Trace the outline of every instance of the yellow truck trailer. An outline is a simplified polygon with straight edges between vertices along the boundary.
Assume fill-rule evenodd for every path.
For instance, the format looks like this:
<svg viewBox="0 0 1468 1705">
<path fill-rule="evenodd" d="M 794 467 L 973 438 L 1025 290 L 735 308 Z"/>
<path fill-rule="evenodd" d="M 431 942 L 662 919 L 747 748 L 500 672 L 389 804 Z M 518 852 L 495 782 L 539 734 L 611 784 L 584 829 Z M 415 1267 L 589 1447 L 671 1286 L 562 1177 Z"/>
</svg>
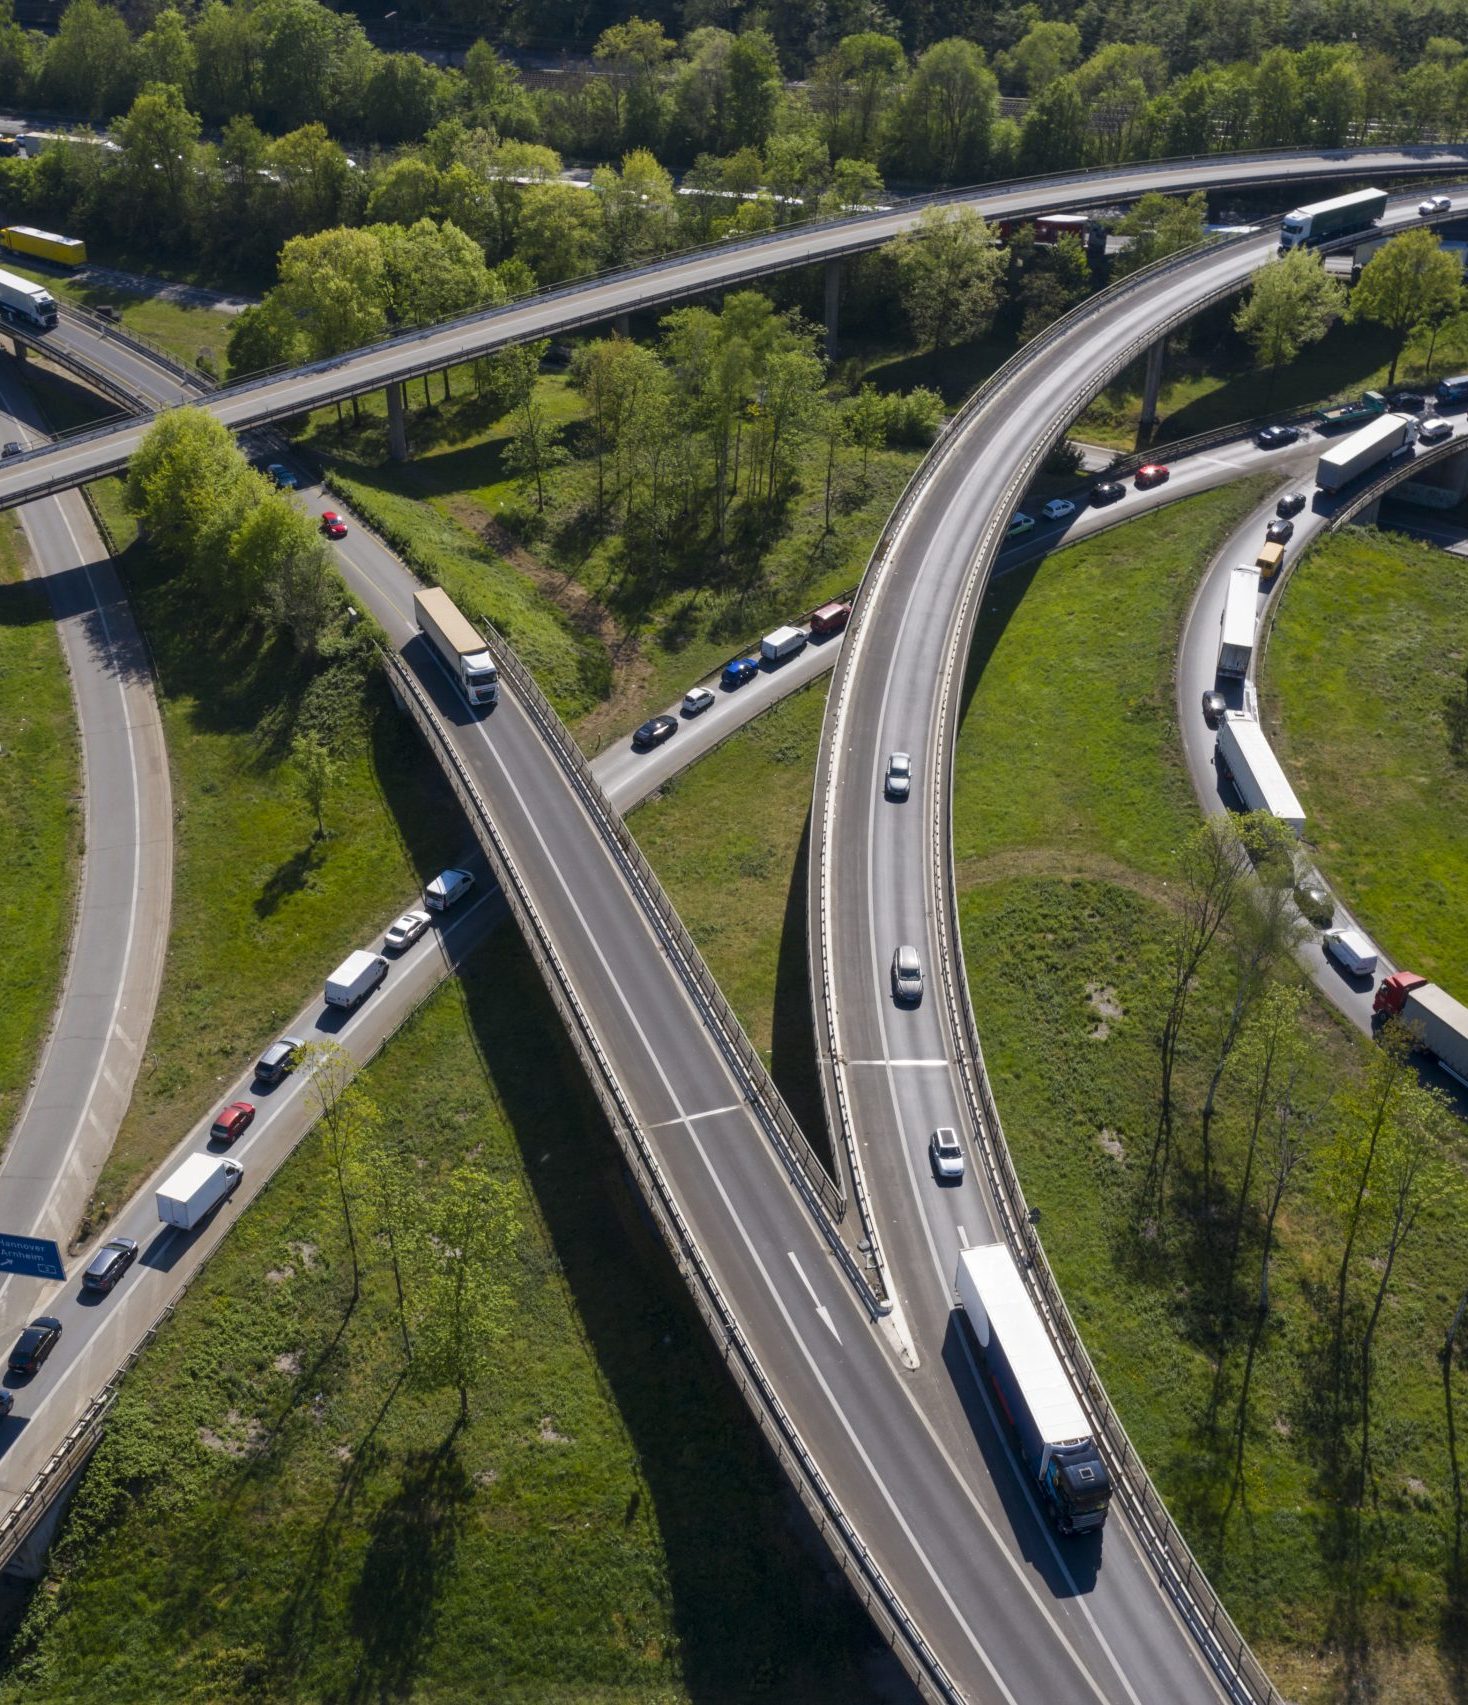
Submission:
<svg viewBox="0 0 1468 1705">
<path fill-rule="evenodd" d="M 24 226 L 10 226 L 0 230 L 0 244 L 14 253 L 30 256 L 67 266 L 77 266 L 85 263 L 87 256 L 84 241 Z"/>
</svg>

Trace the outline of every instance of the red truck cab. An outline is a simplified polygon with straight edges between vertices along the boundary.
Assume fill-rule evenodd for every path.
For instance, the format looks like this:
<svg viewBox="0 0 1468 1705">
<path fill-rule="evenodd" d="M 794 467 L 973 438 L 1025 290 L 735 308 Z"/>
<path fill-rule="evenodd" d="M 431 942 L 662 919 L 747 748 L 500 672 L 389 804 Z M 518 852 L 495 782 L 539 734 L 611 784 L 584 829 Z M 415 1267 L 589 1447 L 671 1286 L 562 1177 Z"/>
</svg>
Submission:
<svg viewBox="0 0 1468 1705">
<path fill-rule="evenodd" d="M 1405 971 L 1398 971 L 1384 978 L 1379 987 L 1372 1007 L 1375 1013 L 1390 1016 L 1400 1013 L 1409 993 L 1426 985 L 1429 980 L 1417 974 Z"/>
</svg>

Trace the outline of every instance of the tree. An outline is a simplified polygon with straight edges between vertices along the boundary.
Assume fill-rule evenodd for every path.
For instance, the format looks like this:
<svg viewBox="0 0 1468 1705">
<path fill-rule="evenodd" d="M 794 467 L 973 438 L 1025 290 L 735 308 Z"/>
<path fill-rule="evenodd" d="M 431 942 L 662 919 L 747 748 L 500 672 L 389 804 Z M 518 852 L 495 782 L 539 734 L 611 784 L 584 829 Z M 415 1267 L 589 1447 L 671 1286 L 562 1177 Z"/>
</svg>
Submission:
<svg viewBox="0 0 1468 1705">
<path fill-rule="evenodd" d="M 82 115 L 98 124 L 125 105 L 134 85 L 134 49 L 126 24 L 118 12 L 96 0 L 73 0 L 61 14 L 57 32 L 46 51 L 40 78 L 45 104 L 53 109 Z"/>
<path fill-rule="evenodd" d="M 418 1347 L 414 1365 L 418 1378 L 427 1384 L 447 1384 L 458 1390 L 460 1423 L 469 1418 L 469 1392 L 487 1376 L 499 1339 L 514 1318 L 515 1247 L 520 1230 L 513 1187 L 473 1165 L 458 1166 L 427 1203 L 423 1234 L 414 1240 L 420 1279 L 415 1291 L 425 1299 L 417 1321 Z"/>
<path fill-rule="evenodd" d="M 495 132 L 504 137 L 525 137 L 533 134 L 538 124 L 533 104 L 523 86 L 518 69 L 502 59 L 485 40 L 476 40 L 467 52 L 463 69 L 470 105 L 478 122 L 492 126 Z"/>
<path fill-rule="evenodd" d="M 325 839 L 324 806 L 337 781 L 337 765 L 327 745 L 315 734 L 301 733 L 292 740 L 291 755 L 297 784 L 304 800 L 316 820 L 315 840 Z"/>
<path fill-rule="evenodd" d="M 184 16 L 176 8 L 168 7 L 157 13 L 151 28 L 142 36 L 137 45 L 136 58 L 142 82 L 169 84 L 177 88 L 184 103 L 188 102 L 192 92 L 197 63 L 195 48 Z"/>
<path fill-rule="evenodd" d="M 314 535 L 272 562 L 264 587 L 263 610 L 274 627 L 289 634 L 296 651 L 309 659 L 316 655 L 338 609 L 340 584 L 332 568 L 323 541 Z"/>
<path fill-rule="evenodd" d="M 1184 199 L 1151 192 L 1141 197 L 1129 213 L 1115 224 L 1115 233 L 1132 238 L 1127 251 L 1118 258 L 1113 270 L 1117 276 L 1125 276 L 1170 255 L 1193 247 L 1202 242 L 1207 214 L 1205 196 L 1200 192 Z"/>
<path fill-rule="evenodd" d="M 771 505 L 780 503 L 792 481 L 797 454 L 811 433 L 819 413 L 824 379 L 823 363 L 806 349 L 786 348 L 771 355 L 766 363 L 755 405 L 757 467 L 764 470 L 756 482 L 756 496 L 761 489 Z"/>
<path fill-rule="evenodd" d="M 394 53 L 377 56 L 363 93 L 363 111 L 380 141 L 391 144 L 418 141 L 433 128 L 444 98 L 443 74 L 415 53 Z"/>
<path fill-rule="evenodd" d="M 207 0 L 194 23 L 193 44 L 195 59 L 195 95 L 200 112 L 210 123 L 221 123 L 250 112 L 255 96 L 258 65 L 259 33 L 255 11 L 218 0 Z"/>
<path fill-rule="evenodd" d="M 537 512 L 545 509 L 545 475 L 567 455 L 559 442 L 560 428 L 547 417 L 538 384 L 540 363 L 549 347 L 549 340 L 541 339 L 514 345 L 498 359 L 511 402 L 514 432 L 503 458 L 524 486 L 534 489 Z"/>
<path fill-rule="evenodd" d="M 647 143 L 656 141 L 662 130 L 658 86 L 660 70 L 676 50 L 676 44 L 666 36 L 661 22 L 634 17 L 603 30 L 594 49 L 594 58 L 604 68 L 613 97 L 613 115 L 618 139 Z"/>
<path fill-rule="evenodd" d="M 919 57 L 891 119 L 888 160 L 906 176 L 944 183 L 977 181 L 988 164 L 990 136 L 998 105 L 998 84 L 979 47 L 964 39 L 952 38 L 936 43 Z"/>
<path fill-rule="evenodd" d="M 224 562 L 219 601 L 222 610 L 242 615 L 258 612 L 280 564 L 296 554 L 320 548 L 311 520 L 282 492 L 267 489 L 251 475 L 257 494 L 229 538 Z"/>
<path fill-rule="evenodd" d="M 408 226 L 437 212 L 442 191 L 443 173 L 431 161 L 419 154 L 404 154 L 391 161 L 375 182 L 368 199 L 367 216 L 371 224 L 392 223 Z"/>
<path fill-rule="evenodd" d="M 270 150 L 270 165 L 278 190 L 284 235 L 312 234 L 346 222 L 354 207 L 354 175 L 344 150 L 329 136 L 323 124 L 312 121 L 279 138 Z"/>
<path fill-rule="evenodd" d="M 922 212 L 917 230 L 905 233 L 887 246 L 895 259 L 902 284 L 903 299 L 915 335 L 928 346 L 948 346 L 981 335 L 989 325 L 999 302 L 999 283 L 1008 262 L 982 217 L 971 208 L 929 207 Z"/>
<path fill-rule="evenodd" d="M 1288 144 L 1300 134 L 1300 77 L 1295 65 L 1294 55 L 1285 47 L 1273 47 L 1262 56 L 1255 77 L 1254 123 L 1250 141 L 1257 147 L 1273 147 Z"/>
<path fill-rule="evenodd" d="M 158 417 L 129 462 L 125 494 L 126 506 L 139 520 L 157 550 L 180 567 L 195 573 L 214 572 L 227 555 L 227 542 L 248 507 L 263 495 L 264 483 L 247 465 L 230 430 L 203 409 L 178 407 Z"/>
<path fill-rule="evenodd" d="M 317 357 L 328 356 L 359 347 L 381 335 L 387 321 L 388 285 L 381 243 L 371 231 L 339 228 L 290 239 L 281 252 L 277 290 L 284 305 L 297 317 Z"/>
<path fill-rule="evenodd" d="M 828 186 L 818 200 L 818 212 L 823 217 L 838 215 L 853 209 L 867 208 L 880 204 L 886 192 L 882 179 L 875 165 L 868 161 L 842 158 L 835 163 Z"/>
<path fill-rule="evenodd" d="M 1409 332 L 1462 299 L 1462 267 L 1456 255 L 1443 250 L 1438 233 L 1418 226 L 1389 239 L 1366 264 L 1351 295 L 1348 316 L 1352 322 L 1370 321 L 1384 326 L 1393 342 L 1388 384 L 1394 383 L 1398 362 Z"/>
<path fill-rule="evenodd" d="M 602 216 L 598 197 L 564 182 L 541 182 L 526 186 L 520 200 L 515 252 L 533 269 L 540 284 L 548 285 L 595 270 L 602 242 Z"/>
<path fill-rule="evenodd" d="M 196 179 L 195 157 L 200 127 L 199 117 L 187 111 L 180 90 L 169 84 L 150 84 L 141 92 L 116 130 L 122 153 L 117 174 L 133 228 L 174 243 L 182 241 L 186 235 Z"/>
<path fill-rule="evenodd" d="M 393 319 L 401 325 L 429 324 L 505 297 L 490 273 L 479 245 L 449 221 L 439 224 L 426 217 L 407 227 L 388 225 L 371 228 L 381 246 L 388 304 Z"/>
<path fill-rule="evenodd" d="M 1090 268 L 1084 246 L 1078 237 L 1066 232 L 1049 250 L 1037 250 L 1022 277 L 1022 294 L 1025 310 L 1020 332 L 1023 339 L 1030 339 L 1086 296 L 1091 284 Z"/>
<path fill-rule="evenodd" d="M 847 429 L 850 440 L 862 453 L 862 478 L 864 485 L 867 479 L 870 452 L 881 447 L 886 443 L 888 409 L 888 400 L 869 383 L 864 383 L 849 406 L 847 413 Z"/>
<path fill-rule="evenodd" d="M 301 1051 L 297 1067 L 305 1076 L 307 1099 L 317 1112 L 324 1148 L 332 1167 L 352 1262 L 353 1286 L 349 1312 L 360 1299 L 361 1273 L 353 1210 L 353 1194 L 349 1185 L 358 1152 L 376 1124 L 376 1109 L 365 1094 L 352 1083 L 357 1064 L 348 1051 L 332 1040 L 309 1042 Z"/>
<path fill-rule="evenodd" d="M 597 478 L 597 520 L 604 520 L 606 505 L 606 465 L 609 458 L 614 460 L 614 494 L 621 491 L 625 482 L 624 453 L 636 414 L 637 396 L 661 379 L 661 369 L 653 352 L 627 338 L 600 339 L 581 345 L 573 360 L 570 378 L 587 403 Z"/>
<path fill-rule="evenodd" d="M 604 257 L 614 267 L 672 248 L 676 232 L 676 198 L 672 178 L 649 151 L 640 148 L 625 156 L 620 173 L 612 167 L 597 167 L 593 174 L 593 188 L 600 200 Z"/>
<path fill-rule="evenodd" d="M 783 89 L 777 49 L 768 31 L 758 27 L 747 27 L 730 43 L 725 61 L 726 95 L 723 107 L 722 144 L 728 148 L 762 147 L 769 138 Z"/>
<path fill-rule="evenodd" d="M 890 36 L 868 30 L 843 37 L 838 46 L 816 63 L 808 86 L 811 105 L 821 119 L 824 136 L 832 158 L 843 156 L 875 158 L 881 125 L 904 77 L 907 62 L 900 42 Z"/>
<path fill-rule="evenodd" d="M 1343 283 L 1325 273 L 1322 256 L 1299 247 L 1255 272 L 1249 294 L 1234 315 L 1234 327 L 1251 346 L 1257 362 L 1270 368 L 1270 394 L 1280 365 L 1292 361 L 1306 344 L 1318 341 L 1345 309 L 1346 293 Z"/>
<path fill-rule="evenodd" d="M 1089 117 L 1073 77 L 1061 76 L 1050 83 L 1030 103 L 1021 125 L 1019 148 L 1019 168 L 1031 174 L 1062 169 L 1085 162 L 1089 133 Z"/>
<path fill-rule="evenodd" d="M 1019 84 L 1022 89 L 1032 96 L 1038 95 L 1064 74 L 1072 70 L 1080 60 L 1081 33 L 1074 23 L 1038 19 L 1031 23 L 1025 35 L 1001 57 L 999 62 L 1001 74 Z"/>
<path fill-rule="evenodd" d="M 295 366 L 307 359 L 309 352 L 307 335 L 296 315 L 277 291 L 272 291 L 259 303 L 243 310 L 233 321 L 228 339 L 227 350 L 230 375 L 238 379 L 279 367 Z"/>
</svg>

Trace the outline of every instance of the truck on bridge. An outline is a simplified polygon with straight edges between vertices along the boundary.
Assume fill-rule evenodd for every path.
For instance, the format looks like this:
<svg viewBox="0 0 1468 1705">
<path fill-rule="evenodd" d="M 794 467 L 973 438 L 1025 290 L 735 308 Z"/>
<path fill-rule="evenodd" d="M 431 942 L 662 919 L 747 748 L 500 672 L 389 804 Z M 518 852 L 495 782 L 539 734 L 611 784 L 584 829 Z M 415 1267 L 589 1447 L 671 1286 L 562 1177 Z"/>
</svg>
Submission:
<svg viewBox="0 0 1468 1705">
<path fill-rule="evenodd" d="M 1373 230 L 1386 211 L 1389 199 L 1386 192 L 1376 189 L 1364 189 L 1298 208 L 1285 215 L 1281 227 L 1280 250 L 1286 251 L 1297 247 L 1316 244 L 1359 231 L 1363 233 Z"/>
<path fill-rule="evenodd" d="M 1014 1434 L 1021 1457 L 1052 1520 L 1063 1535 L 1076 1535 L 1102 1528 L 1113 1489 L 1109 1473 L 1092 1436 L 1091 1427 L 1007 1246 L 995 1243 L 961 1250 L 955 1285 L 1001 1411 Z"/>
<path fill-rule="evenodd" d="M 1447 1073 L 1468 1087 L 1468 1008 L 1426 978 L 1412 972 L 1398 971 L 1385 977 L 1377 990 L 1372 1011 L 1386 1017 L 1399 1017 L 1418 1032 L 1421 1050 L 1431 1055 Z"/>
<path fill-rule="evenodd" d="M 413 599 L 415 620 L 471 706 L 494 705 L 498 700 L 499 680 L 497 667 L 483 639 L 440 587 L 428 587 L 415 590 Z"/>
<path fill-rule="evenodd" d="M 5 271 L 0 271 L 0 314 L 13 321 L 17 321 L 34 330 L 50 330 L 57 324 L 58 312 L 55 300 L 43 286 Z"/>
<path fill-rule="evenodd" d="M 1242 712 L 1228 711 L 1220 719 L 1215 747 L 1217 763 L 1232 782 L 1247 811 L 1264 810 L 1285 823 L 1298 835 L 1303 833 L 1306 818 L 1303 810 L 1255 717 Z"/>
<path fill-rule="evenodd" d="M 1386 413 L 1389 406 L 1384 394 L 1376 391 L 1366 391 L 1356 400 L 1315 410 L 1314 418 L 1320 431 L 1335 431 L 1364 424 Z"/>
<path fill-rule="evenodd" d="M 1411 416 L 1402 414 L 1385 414 L 1324 452 L 1319 459 L 1316 478 L 1318 486 L 1329 494 L 1338 491 L 1360 475 L 1415 443 L 1419 425 Z"/>
</svg>

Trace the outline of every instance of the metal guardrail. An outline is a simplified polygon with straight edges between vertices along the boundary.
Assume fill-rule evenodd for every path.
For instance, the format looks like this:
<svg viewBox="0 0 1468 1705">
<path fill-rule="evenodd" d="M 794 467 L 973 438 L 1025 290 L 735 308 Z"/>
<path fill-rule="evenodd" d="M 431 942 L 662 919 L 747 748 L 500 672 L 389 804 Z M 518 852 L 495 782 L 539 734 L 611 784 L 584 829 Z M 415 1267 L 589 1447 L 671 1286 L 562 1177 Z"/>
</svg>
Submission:
<svg viewBox="0 0 1468 1705">
<path fill-rule="evenodd" d="M 84 306 L 68 302 L 61 305 L 64 316 L 78 320 L 96 335 L 112 341 L 128 345 L 169 372 L 187 386 L 206 392 L 218 390 L 218 381 L 198 367 L 192 366 L 156 340 L 119 321 L 114 321 Z"/>
<path fill-rule="evenodd" d="M 47 362 L 64 370 L 117 405 L 120 414 L 108 418 L 103 430 L 112 430 L 120 422 L 137 411 L 137 401 L 111 376 L 103 370 L 93 367 L 71 352 L 20 326 L 7 319 L 0 319 L 0 332 L 9 335 L 18 346 L 22 345 Z"/>
<path fill-rule="evenodd" d="M 962 1705 L 962 1697 L 839 1504 L 770 1383 L 701 1254 L 642 1129 L 602 1049 L 569 976 L 467 767 L 443 730 L 419 684 L 395 655 L 384 660 L 409 712 L 442 765 L 479 838 L 572 1043 L 660 1233 L 741 1395 L 857 1596 L 924 1698 Z M 499 658 L 503 673 L 519 687 L 522 668 L 507 650 Z"/>
</svg>

